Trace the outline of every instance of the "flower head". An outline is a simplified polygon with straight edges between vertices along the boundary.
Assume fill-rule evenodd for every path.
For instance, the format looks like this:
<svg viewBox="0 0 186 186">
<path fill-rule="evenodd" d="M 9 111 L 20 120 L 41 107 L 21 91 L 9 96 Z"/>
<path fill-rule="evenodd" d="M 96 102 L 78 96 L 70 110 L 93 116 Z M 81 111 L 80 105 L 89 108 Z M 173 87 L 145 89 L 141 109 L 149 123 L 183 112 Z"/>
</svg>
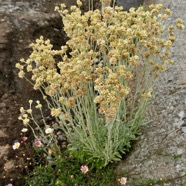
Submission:
<svg viewBox="0 0 186 186">
<path fill-rule="evenodd" d="M 34 142 L 34 146 L 37 147 L 41 147 L 42 146 L 42 142 L 39 140 L 35 140 Z"/>
<path fill-rule="evenodd" d="M 82 2 L 79 0 L 77 0 L 77 4 L 78 6 L 82 6 Z"/>
<path fill-rule="evenodd" d="M 26 125 L 28 124 L 30 120 L 28 118 L 24 118 L 26 119 L 23 119 L 23 124 Z"/>
<path fill-rule="evenodd" d="M 82 165 L 80 170 L 81 170 L 82 173 L 86 174 L 89 170 L 88 166 L 84 165 Z"/>
<path fill-rule="evenodd" d="M 10 183 L 6 185 L 4 186 L 12 186 L 14 185 Z"/>
<path fill-rule="evenodd" d="M 28 138 L 25 136 L 24 136 L 21 138 L 23 142 L 27 140 Z"/>
<path fill-rule="evenodd" d="M 13 146 L 14 151 L 15 150 L 19 148 L 20 147 L 20 143 L 19 142 L 15 142 Z"/>
<path fill-rule="evenodd" d="M 53 129 L 51 128 L 46 128 L 45 131 L 46 134 L 49 134 L 53 132 Z"/>
<path fill-rule="evenodd" d="M 121 185 L 126 185 L 127 181 L 127 178 L 126 177 L 122 177 L 119 179 L 117 180 L 119 181 Z"/>
</svg>

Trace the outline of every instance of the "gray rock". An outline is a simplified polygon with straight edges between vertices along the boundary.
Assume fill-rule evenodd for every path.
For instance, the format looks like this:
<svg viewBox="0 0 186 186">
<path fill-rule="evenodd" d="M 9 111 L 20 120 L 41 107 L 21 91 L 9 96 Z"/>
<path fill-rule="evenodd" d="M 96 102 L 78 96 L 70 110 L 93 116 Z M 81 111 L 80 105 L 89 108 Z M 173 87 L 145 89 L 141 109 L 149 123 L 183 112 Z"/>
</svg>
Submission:
<svg viewBox="0 0 186 186">
<path fill-rule="evenodd" d="M 144 1 L 145 0 L 117 0 L 116 4 L 117 6 L 121 6 L 125 9 L 123 10 L 128 10 L 132 7 L 135 7 L 136 8 L 140 6 L 141 5 L 143 5 Z"/>
</svg>

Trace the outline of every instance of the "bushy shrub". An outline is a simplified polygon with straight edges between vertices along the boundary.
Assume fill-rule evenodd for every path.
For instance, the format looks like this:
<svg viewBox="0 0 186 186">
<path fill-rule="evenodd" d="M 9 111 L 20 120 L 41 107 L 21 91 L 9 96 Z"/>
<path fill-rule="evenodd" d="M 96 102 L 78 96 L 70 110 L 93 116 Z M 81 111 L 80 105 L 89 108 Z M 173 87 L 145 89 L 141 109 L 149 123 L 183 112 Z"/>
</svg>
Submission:
<svg viewBox="0 0 186 186">
<path fill-rule="evenodd" d="M 27 60 L 22 59 L 16 66 L 19 70 L 19 77 L 25 78 L 32 83 L 35 90 L 39 90 L 42 94 L 51 112 L 51 116 L 55 118 L 59 129 L 63 131 L 67 137 L 68 143 L 68 149 L 72 156 L 76 158 L 83 163 L 92 164 L 99 168 L 105 166 L 110 162 L 114 162 L 120 160 L 122 154 L 129 150 L 131 141 L 136 139 L 140 126 L 147 123 L 144 117 L 145 112 L 153 92 L 154 80 L 158 77 L 160 72 L 164 71 L 172 61 L 170 58 L 170 48 L 175 41 L 174 32 L 175 27 L 172 25 L 166 29 L 164 23 L 172 12 L 161 5 L 151 5 L 147 12 L 142 6 L 137 9 L 131 8 L 129 12 L 123 11 L 121 7 L 116 7 L 104 6 L 99 10 L 91 10 L 82 14 L 80 8 L 81 2 L 77 0 L 77 6 L 72 6 L 68 11 L 63 4 L 55 9 L 62 17 L 64 26 L 64 30 L 69 38 L 65 46 L 62 46 L 60 50 L 54 50 L 52 45 L 49 40 L 45 40 L 42 36 L 31 44 L 33 51 Z M 40 110 L 45 127 L 44 131 L 34 119 L 32 112 L 32 101 L 30 101 L 30 108 L 26 109 L 22 108 L 20 118 L 26 126 L 31 126 L 36 138 L 41 140 L 46 149 L 50 149 L 52 153 L 60 153 L 60 151 L 54 129 L 45 120 L 42 113 L 42 106 L 38 100 L 36 107 Z M 183 29 L 183 20 L 177 19 L 177 27 Z M 38 134 L 34 133 L 33 122 L 39 130 Z M 26 73 L 32 73 L 31 80 L 27 79 Z"/>
</svg>

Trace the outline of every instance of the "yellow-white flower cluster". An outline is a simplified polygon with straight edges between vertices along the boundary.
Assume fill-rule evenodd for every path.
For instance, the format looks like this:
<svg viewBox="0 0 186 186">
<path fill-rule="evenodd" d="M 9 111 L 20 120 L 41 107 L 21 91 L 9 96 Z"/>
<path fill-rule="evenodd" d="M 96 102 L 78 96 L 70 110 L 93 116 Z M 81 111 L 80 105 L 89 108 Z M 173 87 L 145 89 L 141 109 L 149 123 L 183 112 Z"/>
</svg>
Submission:
<svg viewBox="0 0 186 186">
<path fill-rule="evenodd" d="M 127 98 L 128 93 L 138 91 L 145 92 L 150 88 L 148 80 L 158 76 L 159 72 L 165 70 L 167 64 L 171 62 L 170 57 L 170 48 L 175 40 L 174 33 L 174 27 L 172 24 L 168 29 L 167 38 L 163 39 L 162 34 L 166 33 L 163 23 L 171 14 L 170 9 L 164 9 L 162 5 L 151 5 L 149 11 L 145 11 L 142 6 L 137 9 L 131 8 L 129 12 L 123 11 L 121 7 L 105 7 L 101 10 L 91 10 L 82 14 L 80 7 L 83 4 L 78 0 L 78 6 L 72 6 L 68 11 L 63 4 L 55 9 L 62 17 L 64 26 L 64 30 L 69 38 L 65 46 L 61 46 L 61 50 L 53 50 L 52 45 L 49 40 L 45 40 L 42 36 L 31 45 L 33 51 L 28 60 L 21 59 L 20 63 L 16 63 L 16 67 L 20 70 L 19 74 L 20 78 L 25 77 L 25 72 L 32 72 L 32 79 L 34 83 L 34 89 L 41 89 L 45 94 L 53 99 L 55 103 L 51 111 L 52 116 L 59 116 L 61 112 L 68 108 L 75 108 L 78 99 L 90 93 L 90 86 L 94 89 L 93 99 L 95 104 L 98 104 L 98 108 L 99 113 L 104 115 L 108 119 L 113 119 L 117 111 L 119 105 L 122 100 Z M 140 83 L 140 91 L 138 86 L 133 84 L 133 82 L 139 82 L 137 79 L 139 73 L 142 73 Z M 177 19 L 176 23 L 178 28 L 183 29 L 184 27 L 181 19 Z M 29 121 L 25 114 L 22 119 L 26 125 Z M 60 56 L 61 61 L 56 61 L 56 56 Z M 151 94 L 147 92 L 146 98 Z M 103 3 L 111 2 L 106 0 Z"/>
</svg>

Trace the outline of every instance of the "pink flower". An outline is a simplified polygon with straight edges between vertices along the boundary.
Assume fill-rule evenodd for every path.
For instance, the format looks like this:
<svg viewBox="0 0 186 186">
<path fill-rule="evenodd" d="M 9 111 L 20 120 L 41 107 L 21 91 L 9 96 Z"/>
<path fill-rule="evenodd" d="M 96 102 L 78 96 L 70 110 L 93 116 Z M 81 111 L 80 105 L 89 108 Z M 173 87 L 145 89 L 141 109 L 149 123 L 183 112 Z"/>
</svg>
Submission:
<svg viewBox="0 0 186 186">
<path fill-rule="evenodd" d="M 89 170 L 88 166 L 84 165 L 82 165 L 80 170 L 81 170 L 82 173 L 86 174 Z"/>
<path fill-rule="evenodd" d="M 5 186 L 14 186 L 10 183 Z"/>
<path fill-rule="evenodd" d="M 34 142 L 34 146 L 39 147 L 43 146 L 42 145 L 42 142 L 39 140 L 35 140 Z"/>
<path fill-rule="evenodd" d="M 25 136 L 23 136 L 22 139 L 23 142 L 27 140 L 28 138 Z"/>
<path fill-rule="evenodd" d="M 117 180 L 119 181 L 121 185 L 126 185 L 127 181 L 127 178 L 126 177 L 122 177 L 119 179 Z"/>
</svg>

